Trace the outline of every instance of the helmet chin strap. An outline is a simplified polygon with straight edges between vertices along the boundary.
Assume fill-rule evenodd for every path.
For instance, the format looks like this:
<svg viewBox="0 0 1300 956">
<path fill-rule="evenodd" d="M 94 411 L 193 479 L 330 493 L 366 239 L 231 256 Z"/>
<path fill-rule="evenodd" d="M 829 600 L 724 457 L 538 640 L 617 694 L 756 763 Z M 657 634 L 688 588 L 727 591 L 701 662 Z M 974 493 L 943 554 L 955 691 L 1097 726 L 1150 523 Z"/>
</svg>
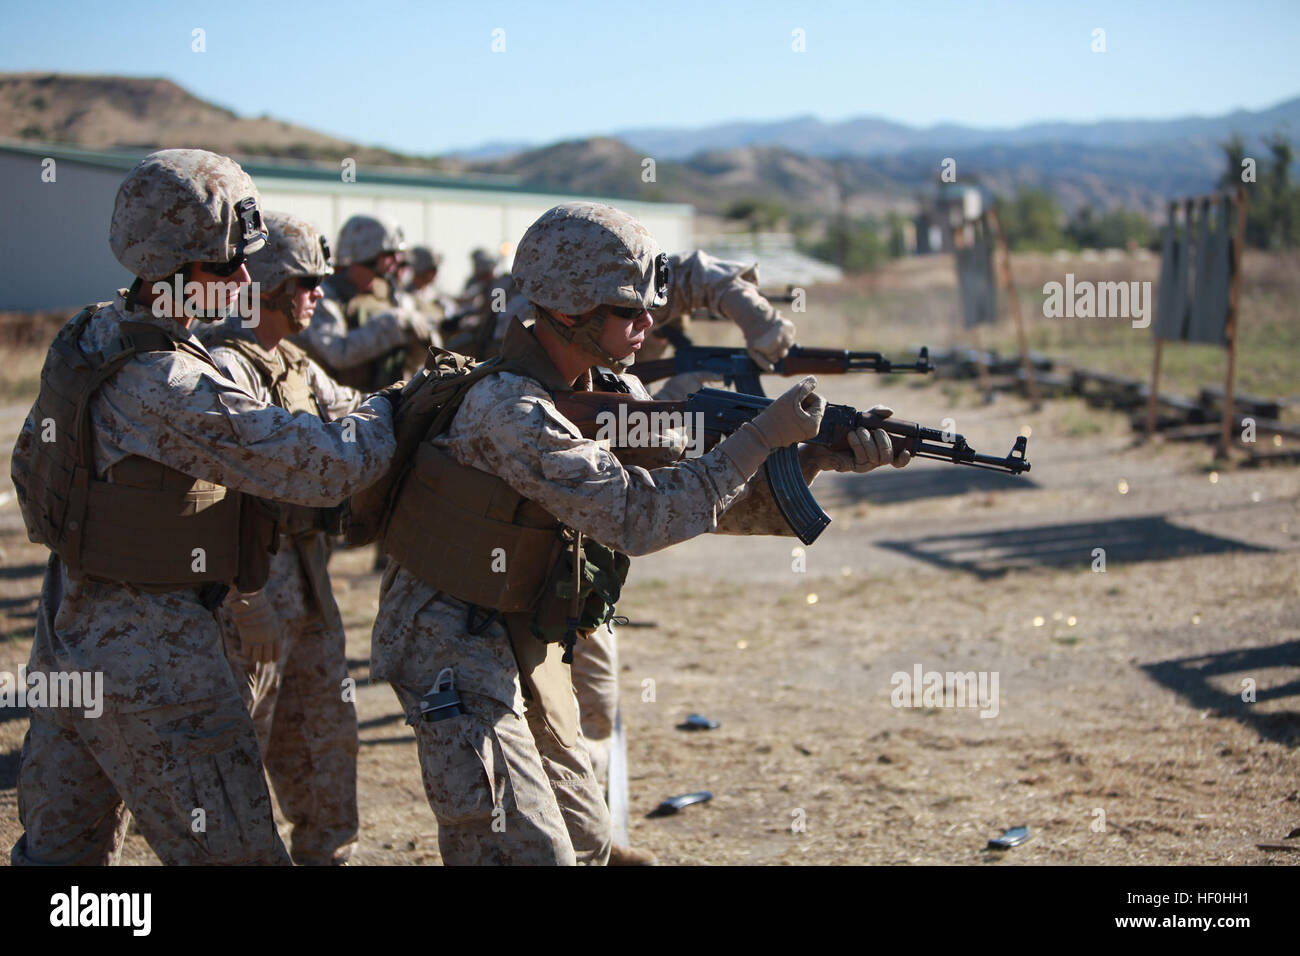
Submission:
<svg viewBox="0 0 1300 956">
<path fill-rule="evenodd" d="M 559 320 L 546 309 L 534 306 L 537 317 L 562 339 L 577 346 L 584 352 L 594 357 L 602 364 L 616 371 L 631 367 L 635 359 L 635 352 L 620 360 L 601 348 L 599 341 L 604 329 L 604 315 L 597 314 L 586 320 L 573 320 L 573 324 L 567 324 Z"/>
<path fill-rule="evenodd" d="M 292 287 L 294 281 L 292 277 L 283 281 L 277 289 L 270 294 L 263 297 L 268 307 L 283 314 L 292 326 L 294 319 L 294 295 Z"/>
</svg>

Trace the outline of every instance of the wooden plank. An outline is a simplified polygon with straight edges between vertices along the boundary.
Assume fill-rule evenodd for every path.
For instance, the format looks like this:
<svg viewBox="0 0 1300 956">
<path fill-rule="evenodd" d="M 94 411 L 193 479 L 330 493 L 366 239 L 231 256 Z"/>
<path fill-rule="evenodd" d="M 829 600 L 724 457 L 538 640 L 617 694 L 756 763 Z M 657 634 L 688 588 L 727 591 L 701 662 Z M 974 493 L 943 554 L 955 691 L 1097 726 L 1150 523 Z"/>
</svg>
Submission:
<svg viewBox="0 0 1300 956">
<path fill-rule="evenodd" d="M 1237 392 L 1234 396 L 1234 411 L 1238 414 L 1246 414 L 1271 419 L 1279 419 L 1283 403 L 1279 400 L 1269 399 Z M 1200 389 L 1199 400 L 1204 407 L 1221 409 L 1225 392 L 1223 386 L 1208 386 Z"/>
<path fill-rule="evenodd" d="M 1002 276 L 1008 303 L 1015 325 L 1023 374 L 1019 379 L 1024 385 L 1033 410 L 1041 409 L 1041 400 L 1031 365 L 1019 300 L 1012 276 L 1009 250 L 1001 229 L 999 218 L 995 207 L 990 207 L 987 212 L 988 221 L 1001 254 Z"/>
<path fill-rule="evenodd" d="M 1154 348 L 1151 383 L 1149 393 L 1147 412 L 1144 433 L 1145 438 L 1150 438 L 1156 427 L 1156 420 L 1157 416 L 1159 375 L 1161 359 L 1162 341 L 1157 335 L 1154 339 Z"/>
<path fill-rule="evenodd" d="M 1256 466 L 1261 464 L 1284 463 L 1300 461 L 1300 446 L 1289 448 L 1260 448 L 1256 446 L 1249 446 L 1249 457 L 1244 464 Z"/>
<path fill-rule="evenodd" d="M 1225 456 L 1231 440 L 1230 433 L 1234 417 L 1229 413 L 1235 409 L 1234 394 L 1237 342 L 1238 309 L 1243 249 L 1246 225 L 1246 191 L 1243 185 L 1237 188 L 1237 220 L 1232 257 L 1232 272 L 1229 296 L 1229 310 L 1225 330 L 1225 336 L 1228 351 L 1223 404 L 1229 414 L 1223 414 L 1223 428 L 1217 453 Z"/>
</svg>

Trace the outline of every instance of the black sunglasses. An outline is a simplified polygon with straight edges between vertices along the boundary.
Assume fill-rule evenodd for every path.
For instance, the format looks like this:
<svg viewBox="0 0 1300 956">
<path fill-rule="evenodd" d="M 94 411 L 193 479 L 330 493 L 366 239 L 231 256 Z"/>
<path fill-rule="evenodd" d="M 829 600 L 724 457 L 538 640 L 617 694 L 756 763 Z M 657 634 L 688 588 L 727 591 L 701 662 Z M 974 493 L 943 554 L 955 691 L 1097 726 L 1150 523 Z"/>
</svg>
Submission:
<svg viewBox="0 0 1300 956">
<path fill-rule="evenodd" d="M 203 264 L 205 270 L 221 277 L 229 277 L 247 262 L 247 256 L 241 252 L 237 254 L 229 261 L 221 263 L 209 262 Z"/>
<path fill-rule="evenodd" d="M 297 277 L 296 281 L 299 288 L 304 290 L 311 291 L 319 287 L 324 280 L 324 276 L 313 276 Z"/>
<path fill-rule="evenodd" d="M 642 306 L 605 306 L 604 310 L 608 313 L 625 320 L 632 320 L 637 318 L 648 309 Z"/>
</svg>

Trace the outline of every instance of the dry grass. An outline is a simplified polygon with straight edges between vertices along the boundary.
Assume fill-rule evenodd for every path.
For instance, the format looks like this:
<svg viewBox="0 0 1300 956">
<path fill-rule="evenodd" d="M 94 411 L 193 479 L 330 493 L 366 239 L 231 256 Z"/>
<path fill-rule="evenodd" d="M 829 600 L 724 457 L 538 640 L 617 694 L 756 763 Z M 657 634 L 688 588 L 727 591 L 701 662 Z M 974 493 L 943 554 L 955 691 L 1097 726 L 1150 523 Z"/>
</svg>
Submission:
<svg viewBox="0 0 1300 956">
<path fill-rule="evenodd" d="M 39 387 L 41 370 L 44 359 L 44 349 L 31 347 L 23 348 L 0 347 L 0 403 L 29 403 L 34 400 Z"/>
<path fill-rule="evenodd" d="M 809 311 L 794 315 L 803 344 L 898 351 L 923 343 L 934 348 L 976 344 L 974 335 L 959 327 L 955 271 L 948 255 L 892 262 L 871 275 L 808 290 Z M 1150 377 L 1154 341 L 1150 329 L 1135 329 L 1125 320 L 1043 318 L 1043 284 L 1073 273 L 1078 281 L 1156 281 L 1159 263 L 1157 257 L 1124 255 L 1113 259 L 1079 255 L 1058 259 L 1045 253 L 1014 255 L 1013 266 L 1030 348 L 1045 353 L 1062 362 L 1142 379 Z M 1300 396 L 1300 253 L 1248 253 L 1244 265 L 1236 387 L 1241 391 L 1272 398 Z M 1201 387 L 1223 383 L 1226 354 L 1219 347 L 1178 343 L 1163 349 L 1161 389 L 1193 397 Z M 979 330 L 979 344 L 1013 354 L 1017 347 L 1013 323 L 1006 317 L 996 325 Z M 732 341 L 725 328 L 707 327 L 696 333 L 701 342 Z"/>
</svg>

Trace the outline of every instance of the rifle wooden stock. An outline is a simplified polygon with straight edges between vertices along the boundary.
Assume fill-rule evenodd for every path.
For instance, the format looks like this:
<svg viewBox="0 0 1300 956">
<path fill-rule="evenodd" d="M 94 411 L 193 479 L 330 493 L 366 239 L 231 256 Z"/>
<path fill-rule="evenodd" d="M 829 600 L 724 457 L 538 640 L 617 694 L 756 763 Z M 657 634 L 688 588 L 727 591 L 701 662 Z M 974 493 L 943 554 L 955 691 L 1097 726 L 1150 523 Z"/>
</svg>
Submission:
<svg viewBox="0 0 1300 956">
<path fill-rule="evenodd" d="M 685 413 L 687 405 L 685 401 L 672 402 L 636 399 L 629 395 L 613 392 L 591 391 L 582 391 L 557 394 L 554 399 L 556 406 L 562 414 L 577 426 L 584 437 L 594 438 L 602 424 L 598 419 L 603 413 L 618 416 L 621 405 L 630 413 L 646 414 L 675 412 L 679 415 Z"/>
<path fill-rule="evenodd" d="M 614 415 L 617 422 L 620 406 L 626 406 L 628 413 L 646 413 L 648 422 L 662 422 L 664 418 L 655 418 L 655 414 L 676 413 L 680 416 L 685 413 L 686 403 L 637 400 L 628 395 L 596 391 L 557 394 L 554 399 L 557 409 L 576 426 L 584 438 L 595 439 L 604 437 L 602 415 Z M 645 445 L 631 446 L 619 443 L 620 436 L 616 433 L 611 442 L 611 451 L 625 467 L 639 466 L 650 470 L 670 465 L 681 459 L 685 451 L 685 443 L 675 440 L 670 441 L 661 432 Z"/>
<path fill-rule="evenodd" d="M 789 376 L 811 374 L 843 374 L 850 371 L 844 353 L 828 350 L 826 354 L 820 354 L 808 348 L 800 354 L 787 355 L 780 363 L 783 374 Z"/>
</svg>

